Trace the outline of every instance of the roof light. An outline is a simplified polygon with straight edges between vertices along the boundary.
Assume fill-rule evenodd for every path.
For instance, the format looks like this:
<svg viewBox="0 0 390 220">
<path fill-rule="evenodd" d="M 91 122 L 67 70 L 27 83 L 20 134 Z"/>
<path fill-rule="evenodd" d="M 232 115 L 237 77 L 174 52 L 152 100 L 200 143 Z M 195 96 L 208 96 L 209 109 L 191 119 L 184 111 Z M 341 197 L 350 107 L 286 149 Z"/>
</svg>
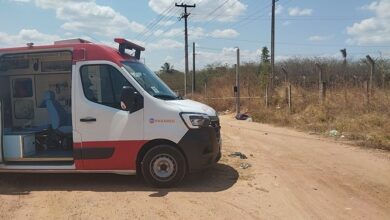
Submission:
<svg viewBox="0 0 390 220">
<path fill-rule="evenodd" d="M 125 54 L 125 50 L 127 49 L 131 50 L 135 50 L 135 58 L 139 60 L 140 59 L 141 51 L 144 51 L 145 49 L 145 48 L 136 44 L 126 40 L 127 39 L 121 38 L 115 38 L 114 41 L 119 44 L 119 49 L 118 49 L 121 54 Z"/>
</svg>

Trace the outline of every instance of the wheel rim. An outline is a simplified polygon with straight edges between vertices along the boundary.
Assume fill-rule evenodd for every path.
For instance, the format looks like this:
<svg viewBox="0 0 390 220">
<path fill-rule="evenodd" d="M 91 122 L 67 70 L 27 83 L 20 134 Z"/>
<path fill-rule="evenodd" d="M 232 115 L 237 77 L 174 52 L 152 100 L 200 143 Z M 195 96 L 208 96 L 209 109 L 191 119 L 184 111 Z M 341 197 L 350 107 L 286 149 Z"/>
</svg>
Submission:
<svg viewBox="0 0 390 220">
<path fill-rule="evenodd" d="M 177 164 L 175 159 L 169 155 L 165 154 L 160 154 L 155 156 L 150 164 L 150 171 L 152 175 L 156 180 L 161 181 L 168 181 L 170 180 L 176 175 L 177 171 Z"/>
</svg>

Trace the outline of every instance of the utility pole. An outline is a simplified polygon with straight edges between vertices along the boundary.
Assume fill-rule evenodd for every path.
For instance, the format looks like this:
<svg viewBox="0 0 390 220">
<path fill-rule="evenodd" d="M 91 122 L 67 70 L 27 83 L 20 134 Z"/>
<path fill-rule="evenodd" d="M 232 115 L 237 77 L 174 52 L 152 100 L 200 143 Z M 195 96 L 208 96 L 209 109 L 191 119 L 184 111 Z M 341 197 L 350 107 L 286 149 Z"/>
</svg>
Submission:
<svg viewBox="0 0 390 220">
<path fill-rule="evenodd" d="M 240 112 L 240 79 L 239 74 L 240 56 L 240 49 L 237 47 L 236 46 L 237 54 L 236 72 L 236 83 L 235 87 L 236 97 L 236 114 L 237 116 Z"/>
<path fill-rule="evenodd" d="M 276 5 L 275 5 L 277 0 L 272 0 L 272 11 L 271 28 L 271 87 L 271 92 L 273 89 L 274 84 L 274 80 L 275 72 L 274 74 L 275 64 L 275 9 Z"/>
<path fill-rule="evenodd" d="M 375 62 L 368 54 L 366 57 L 369 63 L 371 68 L 370 69 L 370 73 L 368 85 L 367 84 L 367 88 L 368 94 L 367 92 L 368 98 L 368 103 L 370 100 L 371 97 L 372 99 L 373 87 L 373 77 L 375 74 Z"/>
<path fill-rule="evenodd" d="M 186 96 L 187 88 L 187 76 L 189 71 L 188 62 L 188 38 L 187 23 L 187 19 L 190 14 L 190 13 L 187 12 L 187 8 L 192 8 L 196 7 L 196 4 L 190 5 L 189 5 L 182 3 L 181 4 L 175 3 L 175 6 L 184 8 L 184 12 L 181 17 L 182 18 L 184 18 L 185 22 L 185 67 L 184 86 L 184 96 Z"/>
<path fill-rule="evenodd" d="M 193 94 L 196 89 L 196 85 L 195 81 L 196 83 L 195 67 L 195 42 L 193 42 L 193 66 L 192 81 L 192 96 L 193 98 Z"/>
<path fill-rule="evenodd" d="M 342 80 L 343 78 L 342 84 L 344 92 L 344 97 L 345 101 L 344 102 L 347 107 L 348 105 L 348 98 L 347 89 L 349 82 L 348 84 L 347 69 L 347 49 L 345 48 L 340 50 L 341 53 L 343 58 L 343 75 Z"/>
<path fill-rule="evenodd" d="M 347 80 L 347 52 L 346 48 L 342 49 L 340 51 L 342 55 L 343 59 L 344 76 L 344 84 Z"/>
</svg>

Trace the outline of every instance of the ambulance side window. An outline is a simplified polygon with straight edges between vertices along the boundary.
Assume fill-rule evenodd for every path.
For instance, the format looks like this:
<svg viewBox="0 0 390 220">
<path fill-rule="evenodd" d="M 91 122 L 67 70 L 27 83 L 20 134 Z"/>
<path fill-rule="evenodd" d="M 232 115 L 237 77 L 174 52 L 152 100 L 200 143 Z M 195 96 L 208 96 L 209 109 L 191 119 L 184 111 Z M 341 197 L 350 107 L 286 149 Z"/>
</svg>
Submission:
<svg viewBox="0 0 390 220">
<path fill-rule="evenodd" d="M 120 104 L 121 92 L 123 86 L 128 86 L 132 87 L 125 77 L 115 68 L 109 65 L 86 65 L 81 67 L 81 78 L 83 89 L 84 94 L 87 99 L 93 102 L 100 104 L 118 109 L 121 109 Z"/>
</svg>

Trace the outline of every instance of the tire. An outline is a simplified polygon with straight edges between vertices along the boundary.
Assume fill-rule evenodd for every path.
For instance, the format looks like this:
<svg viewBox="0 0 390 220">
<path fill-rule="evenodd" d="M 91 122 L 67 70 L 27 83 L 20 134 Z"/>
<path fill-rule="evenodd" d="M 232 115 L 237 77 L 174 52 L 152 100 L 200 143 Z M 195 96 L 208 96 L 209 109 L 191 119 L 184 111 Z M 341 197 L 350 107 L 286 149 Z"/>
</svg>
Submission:
<svg viewBox="0 0 390 220">
<path fill-rule="evenodd" d="M 175 186 L 182 181 L 186 174 L 186 162 L 184 157 L 182 153 L 177 149 L 171 146 L 167 145 L 158 145 L 148 151 L 144 157 L 141 163 L 141 169 L 143 176 L 147 183 L 155 187 L 163 188 Z"/>
</svg>

